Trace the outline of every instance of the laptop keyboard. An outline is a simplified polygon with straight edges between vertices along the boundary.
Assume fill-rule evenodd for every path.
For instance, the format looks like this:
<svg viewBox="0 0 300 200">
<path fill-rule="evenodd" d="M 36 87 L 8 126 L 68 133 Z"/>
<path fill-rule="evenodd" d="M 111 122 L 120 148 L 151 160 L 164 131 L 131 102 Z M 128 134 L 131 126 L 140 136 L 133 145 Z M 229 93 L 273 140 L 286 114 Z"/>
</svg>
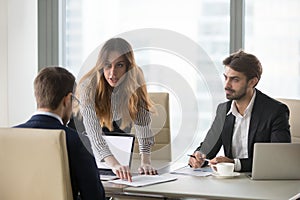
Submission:
<svg viewBox="0 0 300 200">
<path fill-rule="evenodd" d="M 99 170 L 99 174 L 102 175 L 116 176 L 112 171 L 106 170 Z"/>
</svg>

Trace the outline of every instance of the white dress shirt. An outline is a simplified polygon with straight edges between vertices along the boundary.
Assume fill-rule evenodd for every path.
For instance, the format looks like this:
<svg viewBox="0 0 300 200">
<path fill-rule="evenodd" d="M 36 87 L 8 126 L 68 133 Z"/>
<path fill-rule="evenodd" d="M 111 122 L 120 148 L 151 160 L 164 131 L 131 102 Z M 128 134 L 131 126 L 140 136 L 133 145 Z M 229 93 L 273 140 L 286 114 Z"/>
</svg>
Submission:
<svg viewBox="0 0 300 200">
<path fill-rule="evenodd" d="M 238 112 L 234 99 L 232 102 L 231 107 L 227 114 L 228 116 L 231 112 L 235 117 L 235 121 L 232 140 L 232 155 L 234 159 L 235 165 L 235 171 L 240 171 L 241 169 L 241 164 L 239 159 L 244 158 L 248 158 L 248 136 L 250 123 L 251 115 L 255 98 L 256 96 L 256 92 L 254 89 L 254 94 L 245 110 L 244 115 L 242 115 Z"/>
</svg>

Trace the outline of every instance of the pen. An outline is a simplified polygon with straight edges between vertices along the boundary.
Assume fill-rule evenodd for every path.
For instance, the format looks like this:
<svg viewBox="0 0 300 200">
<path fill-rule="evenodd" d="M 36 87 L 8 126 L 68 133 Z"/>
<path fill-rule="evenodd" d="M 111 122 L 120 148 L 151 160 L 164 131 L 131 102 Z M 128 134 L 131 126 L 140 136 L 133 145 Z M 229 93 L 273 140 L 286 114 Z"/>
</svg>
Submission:
<svg viewBox="0 0 300 200">
<path fill-rule="evenodd" d="M 188 156 L 192 157 L 193 158 L 197 158 L 193 155 L 188 154 Z M 207 158 L 203 159 L 204 160 L 209 162 L 211 160 L 209 159 L 205 159 Z"/>
</svg>

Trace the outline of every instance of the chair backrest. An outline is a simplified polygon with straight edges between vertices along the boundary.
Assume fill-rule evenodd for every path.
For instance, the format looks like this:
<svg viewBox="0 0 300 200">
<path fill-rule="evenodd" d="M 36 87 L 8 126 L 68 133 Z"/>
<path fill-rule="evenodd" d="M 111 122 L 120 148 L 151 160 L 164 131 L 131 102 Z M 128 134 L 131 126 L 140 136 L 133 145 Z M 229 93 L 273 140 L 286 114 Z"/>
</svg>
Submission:
<svg viewBox="0 0 300 200">
<path fill-rule="evenodd" d="M 292 143 L 300 143 L 300 114 L 299 116 L 300 110 L 300 100 L 293 99 L 289 99 L 279 98 L 277 100 L 284 103 L 285 104 L 289 107 L 290 113 L 290 121 L 289 119 L 290 125 L 291 135 L 292 139 Z"/>
<path fill-rule="evenodd" d="M 0 186 L 1 190 L 0 195 L 0 200 L 22 200 L 26 199 L 35 200 L 69 200 L 73 199 L 69 170 L 68 156 L 66 146 L 66 139 L 65 132 L 61 130 L 31 129 L 17 128 L 0 128 Z"/>
<path fill-rule="evenodd" d="M 152 121 L 151 128 L 155 135 L 155 143 L 153 147 L 152 146 L 151 159 L 154 160 L 162 160 L 171 161 L 171 136 L 170 131 L 169 108 L 169 94 L 164 92 L 158 92 L 154 93 L 149 93 L 150 98 L 154 102 L 157 113 L 153 114 L 152 117 Z M 136 142 L 134 149 L 135 155 L 134 153 L 134 158 L 138 158 L 138 148 L 137 139 Z"/>
</svg>

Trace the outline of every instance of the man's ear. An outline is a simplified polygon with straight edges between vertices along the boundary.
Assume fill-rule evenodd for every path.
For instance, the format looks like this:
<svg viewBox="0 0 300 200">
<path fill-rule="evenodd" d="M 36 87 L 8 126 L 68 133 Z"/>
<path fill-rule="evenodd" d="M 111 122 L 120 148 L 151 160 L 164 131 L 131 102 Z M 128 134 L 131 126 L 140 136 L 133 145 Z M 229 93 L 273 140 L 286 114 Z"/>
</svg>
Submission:
<svg viewBox="0 0 300 200">
<path fill-rule="evenodd" d="M 67 94 L 63 99 L 63 105 L 65 106 L 71 103 L 72 101 L 72 93 L 71 92 Z"/>
<path fill-rule="evenodd" d="M 257 85 L 258 81 L 258 79 L 259 78 L 255 77 L 251 79 L 250 79 L 248 83 L 249 85 L 249 87 L 253 88 Z"/>
</svg>

